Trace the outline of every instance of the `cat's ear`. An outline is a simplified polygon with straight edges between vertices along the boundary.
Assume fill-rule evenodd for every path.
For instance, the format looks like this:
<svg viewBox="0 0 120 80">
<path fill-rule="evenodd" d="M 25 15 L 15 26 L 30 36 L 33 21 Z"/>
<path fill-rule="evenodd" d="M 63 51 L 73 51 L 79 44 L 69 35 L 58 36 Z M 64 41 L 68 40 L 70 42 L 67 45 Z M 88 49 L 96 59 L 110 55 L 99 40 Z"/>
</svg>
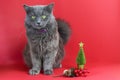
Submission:
<svg viewBox="0 0 120 80">
<path fill-rule="evenodd" d="M 23 6 L 26 12 L 29 12 L 31 8 L 31 7 L 25 4 Z"/>
<path fill-rule="evenodd" d="M 50 13 L 51 13 L 53 9 L 54 3 L 51 3 L 45 7 L 45 10 L 49 12 Z"/>
</svg>

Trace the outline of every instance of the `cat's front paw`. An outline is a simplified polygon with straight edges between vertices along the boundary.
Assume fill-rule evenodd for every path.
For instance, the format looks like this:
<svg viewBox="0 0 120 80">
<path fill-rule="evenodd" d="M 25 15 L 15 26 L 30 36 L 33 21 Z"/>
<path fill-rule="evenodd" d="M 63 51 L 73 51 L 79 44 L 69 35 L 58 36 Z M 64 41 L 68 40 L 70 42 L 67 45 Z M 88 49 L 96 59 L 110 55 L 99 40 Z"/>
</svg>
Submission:
<svg viewBox="0 0 120 80">
<path fill-rule="evenodd" d="M 45 69 L 44 74 L 49 75 L 51 75 L 53 72 L 53 70 L 46 70 Z"/>
<path fill-rule="evenodd" d="M 30 75 L 38 75 L 40 72 L 40 70 L 36 69 L 30 69 L 29 72 Z"/>
</svg>

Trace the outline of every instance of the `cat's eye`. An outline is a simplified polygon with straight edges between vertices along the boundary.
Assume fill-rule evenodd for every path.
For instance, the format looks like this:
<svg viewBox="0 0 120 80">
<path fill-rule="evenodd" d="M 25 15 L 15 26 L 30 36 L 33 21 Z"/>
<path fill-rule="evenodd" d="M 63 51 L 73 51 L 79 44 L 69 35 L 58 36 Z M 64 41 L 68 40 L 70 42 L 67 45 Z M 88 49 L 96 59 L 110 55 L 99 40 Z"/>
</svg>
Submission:
<svg viewBox="0 0 120 80">
<path fill-rule="evenodd" d="M 42 17 L 41 15 L 42 19 L 46 19 L 46 15 L 42 15 Z"/>
<path fill-rule="evenodd" d="M 37 16 L 32 16 L 30 17 L 34 20 L 36 17 Z"/>
</svg>

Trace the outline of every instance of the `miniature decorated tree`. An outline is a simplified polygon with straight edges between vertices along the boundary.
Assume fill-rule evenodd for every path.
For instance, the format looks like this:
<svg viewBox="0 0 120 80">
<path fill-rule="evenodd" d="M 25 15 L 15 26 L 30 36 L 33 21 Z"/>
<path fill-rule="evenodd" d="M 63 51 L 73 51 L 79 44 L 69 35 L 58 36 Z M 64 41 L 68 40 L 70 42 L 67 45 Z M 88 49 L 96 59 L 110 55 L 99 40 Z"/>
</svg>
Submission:
<svg viewBox="0 0 120 80">
<path fill-rule="evenodd" d="M 62 75 L 56 76 L 55 77 L 63 76 L 70 77 L 86 77 L 87 75 L 87 73 L 90 73 L 86 70 L 88 69 L 84 69 L 84 65 L 86 64 L 86 60 L 83 47 L 84 44 L 81 42 L 80 44 L 79 42 L 80 49 L 77 57 L 76 60 L 78 67 L 76 68 L 72 68 L 64 70 Z"/>
<path fill-rule="evenodd" d="M 78 69 L 82 69 L 83 71 L 84 67 L 85 63 L 86 65 L 86 61 L 84 51 L 83 46 L 85 45 L 81 42 L 79 43 L 80 49 L 78 55 L 76 59 L 77 65 L 78 65 Z"/>
<path fill-rule="evenodd" d="M 86 77 L 87 75 L 87 73 L 90 73 L 86 70 L 88 69 L 84 69 L 84 65 L 86 64 L 86 60 L 83 47 L 85 45 L 81 42 L 79 43 L 80 49 L 78 53 L 78 55 L 76 59 L 77 64 L 77 68 L 73 68 L 66 70 L 65 69 L 63 75 L 69 77 L 81 77 L 79 76 L 83 77 Z"/>
</svg>

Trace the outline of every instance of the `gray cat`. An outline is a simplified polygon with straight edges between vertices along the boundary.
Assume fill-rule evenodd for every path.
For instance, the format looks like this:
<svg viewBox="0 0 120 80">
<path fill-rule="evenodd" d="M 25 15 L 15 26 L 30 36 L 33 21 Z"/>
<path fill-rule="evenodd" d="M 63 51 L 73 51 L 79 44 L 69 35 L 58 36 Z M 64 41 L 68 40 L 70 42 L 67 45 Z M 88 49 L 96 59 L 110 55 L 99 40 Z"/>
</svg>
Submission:
<svg viewBox="0 0 120 80">
<path fill-rule="evenodd" d="M 30 66 L 29 74 L 32 75 L 36 75 L 40 73 L 41 69 L 43 69 L 44 74 L 45 74 L 49 75 L 53 73 L 53 68 L 59 68 L 61 65 L 61 60 L 63 59 L 64 55 L 64 44 L 68 41 L 70 34 L 71 31 L 68 24 L 64 21 L 59 19 L 55 19 L 55 18 L 52 12 L 53 12 L 53 8 L 54 4 L 52 3 L 48 5 L 42 5 L 30 6 L 24 5 L 24 8 L 26 12 L 26 16 L 25 23 L 26 32 L 28 43 L 26 46 L 24 53 L 24 57 L 25 63 L 26 63 L 29 68 Z"/>
</svg>

